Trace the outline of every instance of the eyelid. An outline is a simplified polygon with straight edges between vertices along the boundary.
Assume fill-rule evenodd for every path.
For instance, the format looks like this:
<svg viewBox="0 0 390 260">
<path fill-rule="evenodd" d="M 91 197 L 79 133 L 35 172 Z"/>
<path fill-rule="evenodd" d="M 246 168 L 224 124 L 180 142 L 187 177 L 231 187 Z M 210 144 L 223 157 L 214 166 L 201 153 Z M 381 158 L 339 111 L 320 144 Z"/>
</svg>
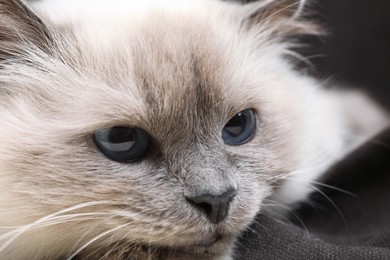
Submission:
<svg viewBox="0 0 390 260">
<path fill-rule="evenodd" d="M 244 106 L 240 106 L 230 109 L 227 114 L 224 124 L 224 125 L 228 122 L 235 116 L 239 113 L 249 109 L 253 111 L 253 112 L 256 117 L 256 119 L 260 119 L 258 118 L 259 114 L 258 109 L 253 106 L 249 104 L 249 105 Z"/>
</svg>

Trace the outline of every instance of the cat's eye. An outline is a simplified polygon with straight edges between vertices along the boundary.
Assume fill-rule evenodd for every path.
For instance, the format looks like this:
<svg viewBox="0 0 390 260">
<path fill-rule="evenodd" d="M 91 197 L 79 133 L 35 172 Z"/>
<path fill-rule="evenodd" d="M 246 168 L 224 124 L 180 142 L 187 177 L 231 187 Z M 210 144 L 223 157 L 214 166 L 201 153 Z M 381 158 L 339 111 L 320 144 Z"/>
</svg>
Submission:
<svg viewBox="0 0 390 260">
<path fill-rule="evenodd" d="M 229 120 L 227 124 L 224 127 L 222 131 L 222 138 L 225 144 L 232 145 L 239 145 L 243 144 L 247 142 L 251 139 L 255 132 L 256 126 L 256 122 L 254 113 L 252 109 L 247 109 L 242 111 Z"/>
<path fill-rule="evenodd" d="M 118 127 L 107 128 L 96 131 L 93 135 L 93 139 L 100 151 L 108 158 L 114 161 L 125 163 L 129 162 L 133 162 L 138 160 L 142 158 L 146 153 L 148 149 L 149 143 L 149 135 L 143 130 L 138 128 L 134 128 L 117 126 Z"/>
</svg>

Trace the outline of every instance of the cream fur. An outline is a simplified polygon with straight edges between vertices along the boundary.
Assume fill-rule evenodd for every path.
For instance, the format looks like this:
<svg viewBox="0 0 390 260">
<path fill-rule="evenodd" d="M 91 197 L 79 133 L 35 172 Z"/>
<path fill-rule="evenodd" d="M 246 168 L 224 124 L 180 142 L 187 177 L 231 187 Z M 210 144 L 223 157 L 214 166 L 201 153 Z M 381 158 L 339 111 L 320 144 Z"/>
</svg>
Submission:
<svg viewBox="0 0 390 260">
<path fill-rule="evenodd" d="M 0 226 L 0 259 L 70 259 L 75 256 L 84 259 L 123 259 L 231 259 L 236 238 L 262 209 L 266 199 L 290 206 L 306 198 L 312 189 L 308 184 L 348 152 L 388 123 L 387 117 L 364 98 L 351 98 L 352 109 L 346 105 L 340 94 L 323 90 L 320 83 L 292 69 L 292 65 L 285 59 L 290 43 L 283 41 L 283 35 L 313 31 L 313 25 L 297 20 L 300 7 L 291 14 L 281 14 L 268 21 L 248 21 L 251 12 L 261 12 L 265 9 L 280 10 L 276 0 L 266 5 L 259 3 L 259 10 L 216 0 L 115 0 L 53 1 L 37 2 L 34 8 L 48 27 L 37 31 L 41 36 L 30 40 L 27 33 L 43 25 L 39 23 L 27 24 L 16 20 L 18 8 L 8 7 L 16 16 L 3 14 L 0 22 L 12 39 L 0 44 L 7 47 L 0 68 Z M 120 164 L 109 160 L 100 153 L 92 142 L 91 134 L 98 129 L 115 125 L 137 126 L 148 132 L 158 144 L 154 157 L 132 164 Z M 211 224 L 202 214 L 187 203 L 185 196 L 205 191 L 218 195 L 231 185 L 238 189 L 226 220 L 218 225 Z M 225 146 L 220 137 L 222 128 L 231 117 L 248 107 L 257 110 L 258 129 L 252 141 L 242 146 Z M 378 119 L 368 127 L 363 115 L 352 122 L 350 114 L 356 104 L 364 104 Z M 350 138 L 353 132 L 350 125 L 358 121 L 362 137 L 355 142 Z M 218 234 L 224 238 L 211 246 L 206 244 Z M 4 0 L 0 4 L 6 7 L 11 4 Z M 11 30 L 4 22 L 15 25 Z"/>
</svg>

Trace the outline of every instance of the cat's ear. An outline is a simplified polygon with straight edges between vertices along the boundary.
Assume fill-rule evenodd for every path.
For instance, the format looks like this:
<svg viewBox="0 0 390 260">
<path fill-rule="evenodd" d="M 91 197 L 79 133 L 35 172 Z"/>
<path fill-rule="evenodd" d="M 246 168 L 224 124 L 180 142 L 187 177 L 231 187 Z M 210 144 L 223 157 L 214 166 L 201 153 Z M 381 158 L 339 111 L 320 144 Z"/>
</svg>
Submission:
<svg viewBox="0 0 390 260">
<path fill-rule="evenodd" d="M 49 52 L 50 48 L 51 38 L 49 30 L 40 18 L 25 4 L 20 0 L 0 0 L 0 61 L 20 55 L 28 49 L 33 49 L 45 52 Z"/>
<path fill-rule="evenodd" d="M 240 11 L 241 20 L 243 26 L 251 30 L 256 27 L 259 30 L 268 32 L 272 36 L 287 37 L 310 34 L 322 34 L 322 31 L 319 26 L 313 23 L 307 22 L 304 18 L 307 5 L 306 0 L 260 0 L 243 5 Z"/>
</svg>

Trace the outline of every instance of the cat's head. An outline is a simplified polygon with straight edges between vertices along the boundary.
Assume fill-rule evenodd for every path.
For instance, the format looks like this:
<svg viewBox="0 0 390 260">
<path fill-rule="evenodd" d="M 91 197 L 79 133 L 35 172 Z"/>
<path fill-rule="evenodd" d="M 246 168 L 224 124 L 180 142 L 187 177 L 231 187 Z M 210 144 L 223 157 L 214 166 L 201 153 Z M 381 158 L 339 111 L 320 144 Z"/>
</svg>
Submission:
<svg viewBox="0 0 390 260">
<path fill-rule="evenodd" d="M 0 254 L 12 256 L 43 256 L 52 257 L 108 247 L 114 251 L 123 247 L 143 251 L 153 248 L 176 248 L 179 252 L 187 250 L 201 254 L 222 255 L 234 239 L 251 221 L 269 195 L 277 188 L 274 183 L 290 172 L 301 166 L 308 152 L 307 139 L 316 138 L 308 121 L 317 111 L 307 111 L 316 83 L 294 72 L 284 56 L 289 53 L 290 42 L 285 39 L 290 36 L 314 30 L 311 25 L 300 21 L 294 15 L 301 6 L 293 1 L 265 1 L 244 5 L 203 0 L 151 1 L 85 1 L 85 8 L 72 9 L 72 0 L 58 7 L 54 1 L 42 7 L 53 5 L 42 21 L 30 10 L 17 0 L 0 0 L 0 212 L 0 226 L 20 228 L 1 229 Z"/>
</svg>

